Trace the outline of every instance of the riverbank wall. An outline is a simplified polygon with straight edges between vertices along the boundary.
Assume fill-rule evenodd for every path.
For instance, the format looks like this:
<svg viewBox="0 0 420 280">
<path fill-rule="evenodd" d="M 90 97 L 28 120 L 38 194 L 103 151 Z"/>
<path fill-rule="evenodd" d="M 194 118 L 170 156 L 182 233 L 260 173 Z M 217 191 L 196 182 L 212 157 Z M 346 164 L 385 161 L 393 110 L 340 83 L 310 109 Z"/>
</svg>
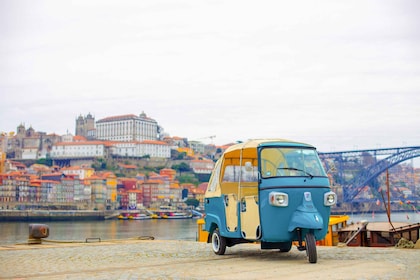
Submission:
<svg viewBox="0 0 420 280">
<path fill-rule="evenodd" d="M 25 222 L 40 221 L 71 221 L 94 220 L 104 220 L 108 217 L 112 217 L 116 213 L 107 211 L 85 210 L 0 210 L 0 222 L 5 221 L 21 221 Z"/>
</svg>

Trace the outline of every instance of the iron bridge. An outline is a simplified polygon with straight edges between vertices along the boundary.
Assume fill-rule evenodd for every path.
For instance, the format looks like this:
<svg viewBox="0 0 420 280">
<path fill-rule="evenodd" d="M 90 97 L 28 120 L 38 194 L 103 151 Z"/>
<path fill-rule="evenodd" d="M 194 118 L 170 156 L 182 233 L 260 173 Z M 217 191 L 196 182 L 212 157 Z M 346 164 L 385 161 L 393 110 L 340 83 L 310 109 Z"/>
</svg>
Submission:
<svg viewBox="0 0 420 280">
<path fill-rule="evenodd" d="M 413 158 L 420 157 L 420 146 L 413 146 L 409 147 L 385 148 L 374 149 L 356 150 L 333 152 L 319 152 L 319 156 L 325 165 L 328 173 L 338 172 L 337 178 L 343 189 L 343 198 L 344 202 L 352 202 L 365 186 L 369 185 L 376 177 L 390 168 L 400 163 Z M 363 167 L 360 172 L 352 180 L 347 182 L 344 177 L 345 169 L 345 164 L 349 158 L 353 158 L 360 159 L 367 156 L 371 156 L 374 160 L 374 163 Z M 378 160 L 378 157 L 383 159 Z"/>
</svg>

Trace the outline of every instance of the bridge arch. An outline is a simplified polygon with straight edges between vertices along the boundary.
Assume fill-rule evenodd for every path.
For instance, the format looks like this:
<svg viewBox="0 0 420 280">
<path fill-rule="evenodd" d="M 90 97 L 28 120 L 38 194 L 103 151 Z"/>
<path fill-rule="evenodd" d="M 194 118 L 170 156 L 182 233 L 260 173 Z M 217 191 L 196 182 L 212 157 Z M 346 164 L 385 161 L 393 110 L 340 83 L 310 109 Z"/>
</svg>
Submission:
<svg viewBox="0 0 420 280">
<path fill-rule="evenodd" d="M 350 184 L 343 185 L 343 198 L 344 202 L 351 202 L 362 190 L 369 182 L 388 169 L 400 163 L 405 161 L 416 157 L 420 157 L 420 147 L 415 147 L 407 149 L 401 150 L 397 150 L 397 153 L 393 154 L 386 158 L 377 162 L 366 169 L 349 183 Z"/>
</svg>

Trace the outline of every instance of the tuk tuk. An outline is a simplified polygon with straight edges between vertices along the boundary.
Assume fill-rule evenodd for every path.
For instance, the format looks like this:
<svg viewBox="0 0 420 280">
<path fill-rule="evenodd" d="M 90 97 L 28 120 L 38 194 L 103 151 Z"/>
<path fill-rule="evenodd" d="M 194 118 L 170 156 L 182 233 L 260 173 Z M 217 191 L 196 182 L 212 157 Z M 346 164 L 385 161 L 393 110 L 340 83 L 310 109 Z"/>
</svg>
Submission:
<svg viewBox="0 0 420 280">
<path fill-rule="evenodd" d="M 226 248 L 242 243 L 260 242 L 261 249 L 277 249 L 281 252 L 287 252 L 291 250 L 292 244 L 296 244 L 298 251 L 305 251 L 310 263 L 317 263 L 316 241 L 324 238 L 327 233 L 331 206 L 336 203 L 337 197 L 335 193 L 331 191 L 328 178 L 319 158 L 315 146 L 283 139 L 259 139 L 233 145 L 229 147 L 217 161 L 209 181 L 204 200 L 205 210 L 205 230 L 209 233 L 207 242 L 212 244 L 212 248 L 215 254 L 221 255 L 225 253 Z"/>
</svg>

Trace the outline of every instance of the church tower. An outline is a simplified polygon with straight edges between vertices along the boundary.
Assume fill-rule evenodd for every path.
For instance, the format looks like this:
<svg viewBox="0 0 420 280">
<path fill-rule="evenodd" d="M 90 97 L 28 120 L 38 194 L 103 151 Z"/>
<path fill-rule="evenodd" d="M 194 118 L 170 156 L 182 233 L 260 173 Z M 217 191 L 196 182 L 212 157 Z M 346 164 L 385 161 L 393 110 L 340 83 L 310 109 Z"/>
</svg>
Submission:
<svg viewBox="0 0 420 280">
<path fill-rule="evenodd" d="M 86 138 L 91 140 L 95 138 L 95 119 L 90 113 L 85 117 L 84 118 L 81 114 L 76 120 L 76 124 L 75 135 L 78 136 L 82 136 Z"/>
</svg>

